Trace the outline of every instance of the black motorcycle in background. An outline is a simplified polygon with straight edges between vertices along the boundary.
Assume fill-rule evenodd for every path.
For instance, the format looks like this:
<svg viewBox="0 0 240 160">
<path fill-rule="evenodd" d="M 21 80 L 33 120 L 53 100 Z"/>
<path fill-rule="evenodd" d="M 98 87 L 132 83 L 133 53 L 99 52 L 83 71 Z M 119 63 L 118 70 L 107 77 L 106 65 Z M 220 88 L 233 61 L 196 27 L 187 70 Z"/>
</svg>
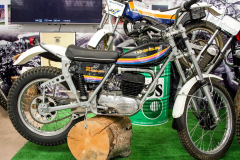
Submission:
<svg viewBox="0 0 240 160">
<path fill-rule="evenodd" d="M 12 84 L 11 76 L 19 76 L 23 66 L 17 66 L 13 65 L 13 56 L 17 55 L 20 53 L 24 52 L 30 48 L 31 47 L 27 39 L 20 39 L 19 41 L 11 42 L 7 42 L 4 46 L 0 48 L 0 106 L 2 106 L 6 111 L 7 109 L 7 98 L 9 90 Z M 25 66 L 29 66 L 27 67 L 39 66 L 40 64 L 40 58 L 37 56 L 30 62 Z"/>
<path fill-rule="evenodd" d="M 233 37 L 231 43 L 231 47 L 227 52 L 224 58 L 226 65 L 227 65 L 234 68 L 234 70 L 235 76 L 234 81 L 238 83 L 238 89 L 236 95 L 234 99 L 234 106 L 236 114 L 236 130 L 237 138 L 239 146 L 240 148 L 240 84 L 239 86 L 240 80 L 240 44 L 239 46 L 240 38 L 240 32 L 235 36 Z M 232 54 L 232 57 L 228 55 Z"/>
</svg>

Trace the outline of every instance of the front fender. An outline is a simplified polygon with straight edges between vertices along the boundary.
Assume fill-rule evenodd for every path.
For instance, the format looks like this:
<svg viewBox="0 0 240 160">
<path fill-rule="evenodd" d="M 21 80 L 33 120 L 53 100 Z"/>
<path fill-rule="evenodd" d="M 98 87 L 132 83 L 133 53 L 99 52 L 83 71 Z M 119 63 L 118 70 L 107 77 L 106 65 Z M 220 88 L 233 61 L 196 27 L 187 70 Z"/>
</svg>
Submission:
<svg viewBox="0 0 240 160">
<path fill-rule="evenodd" d="M 101 29 L 97 31 L 92 37 L 88 43 L 88 46 L 90 46 L 94 48 L 96 48 L 101 39 L 106 35 L 111 34 L 112 34 L 112 32 L 106 29 Z"/>
<path fill-rule="evenodd" d="M 178 95 L 174 104 L 173 111 L 172 116 L 173 114 L 173 118 L 178 118 L 183 115 L 185 104 L 187 97 L 186 95 L 190 94 L 189 93 L 189 92 L 194 85 L 194 84 L 198 82 L 197 81 L 195 77 L 192 78 L 186 83 L 184 85 L 180 91 L 179 90 L 179 95 Z M 217 81 L 219 81 L 223 80 L 222 78 L 215 75 L 209 74 L 203 74 L 203 78 L 209 78 L 209 76 L 212 80 L 213 79 Z M 199 80 L 199 77 L 196 78 Z"/>
<path fill-rule="evenodd" d="M 26 63 L 31 60 L 31 59 L 37 55 L 42 54 L 44 54 L 47 55 L 44 53 L 53 54 L 49 56 L 51 57 L 55 57 L 54 56 L 58 58 L 58 57 L 54 55 L 64 56 L 65 57 L 66 48 L 60 46 L 54 45 L 50 45 L 44 44 L 44 47 L 49 51 L 47 51 L 40 46 L 37 46 L 32 48 L 21 54 L 18 58 L 14 63 L 13 65 L 22 65 Z M 43 57 L 45 57 L 44 55 Z"/>
<path fill-rule="evenodd" d="M 187 97 L 186 95 L 188 95 L 191 89 L 199 79 L 199 77 L 192 77 L 187 83 L 184 84 L 184 85 L 180 91 L 179 90 L 179 95 L 178 95 L 174 104 L 172 115 L 173 115 L 173 121 L 172 128 L 176 130 L 182 130 L 184 127 L 184 119 L 183 114 Z M 210 74 L 203 74 L 203 78 L 209 78 L 209 77 L 214 80 L 218 81 L 222 81 L 223 79 L 217 76 Z M 197 78 L 197 80 L 195 79 Z"/>
</svg>

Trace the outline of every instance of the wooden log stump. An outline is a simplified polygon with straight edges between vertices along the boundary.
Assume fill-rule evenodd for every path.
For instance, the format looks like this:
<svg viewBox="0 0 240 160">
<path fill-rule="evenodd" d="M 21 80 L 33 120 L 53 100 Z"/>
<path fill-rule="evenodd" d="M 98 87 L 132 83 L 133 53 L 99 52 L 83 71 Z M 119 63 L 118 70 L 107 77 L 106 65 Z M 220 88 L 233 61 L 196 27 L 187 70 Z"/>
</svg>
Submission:
<svg viewBox="0 0 240 160">
<path fill-rule="evenodd" d="M 119 156 L 124 157 L 129 156 L 131 152 L 130 148 L 132 132 L 132 125 L 130 119 L 127 117 L 123 117 L 101 116 L 97 116 L 87 120 L 87 128 L 84 128 L 84 121 L 77 123 L 69 132 L 67 140 L 69 148 L 76 159 L 80 160 L 101 160 L 108 159 Z"/>
<path fill-rule="evenodd" d="M 240 85 L 238 85 L 238 89 L 236 94 L 234 98 L 234 107 L 236 115 L 236 119 L 237 118 L 239 113 L 240 113 Z"/>
</svg>

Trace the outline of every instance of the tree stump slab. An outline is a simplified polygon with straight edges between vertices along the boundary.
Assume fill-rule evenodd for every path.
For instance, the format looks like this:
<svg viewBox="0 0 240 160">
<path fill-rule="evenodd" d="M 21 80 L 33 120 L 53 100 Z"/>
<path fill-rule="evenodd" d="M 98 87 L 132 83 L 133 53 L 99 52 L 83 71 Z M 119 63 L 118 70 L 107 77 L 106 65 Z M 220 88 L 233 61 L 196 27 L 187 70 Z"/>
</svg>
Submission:
<svg viewBox="0 0 240 160">
<path fill-rule="evenodd" d="M 132 127 L 130 119 L 127 117 L 121 117 L 101 116 L 97 116 L 87 120 L 87 128 L 84 128 L 84 121 L 77 123 L 70 131 L 67 139 L 69 148 L 76 159 L 87 160 L 99 160 L 110 159 L 118 156 L 125 157 L 129 156 L 131 152 L 130 148 L 132 132 Z"/>
</svg>

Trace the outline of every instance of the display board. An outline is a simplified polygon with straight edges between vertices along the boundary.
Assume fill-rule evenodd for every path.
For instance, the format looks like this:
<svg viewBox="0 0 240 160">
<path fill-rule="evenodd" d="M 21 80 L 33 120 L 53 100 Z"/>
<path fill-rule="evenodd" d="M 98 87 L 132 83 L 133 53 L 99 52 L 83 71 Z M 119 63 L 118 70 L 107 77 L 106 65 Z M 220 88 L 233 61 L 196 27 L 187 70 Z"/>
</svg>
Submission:
<svg viewBox="0 0 240 160">
<path fill-rule="evenodd" d="M 101 19 L 102 5 L 102 1 L 96 0 L 59 0 L 20 0 L 22 1 L 16 0 L 11 0 L 11 22 L 14 23 L 55 23 L 59 24 L 78 23 L 100 23 Z"/>
<path fill-rule="evenodd" d="M 40 32 L 40 42 L 43 43 L 57 45 L 67 48 L 69 45 L 74 44 L 75 46 L 76 38 L 76 33 L 72 33 L 54 32 Z M 45 58 L 41 58 L 41 66 L 52 66 L 56 67 L 61 68 L 61 63 L 59 62 L 54 62 L 49 60 Z"/>
</svg>

